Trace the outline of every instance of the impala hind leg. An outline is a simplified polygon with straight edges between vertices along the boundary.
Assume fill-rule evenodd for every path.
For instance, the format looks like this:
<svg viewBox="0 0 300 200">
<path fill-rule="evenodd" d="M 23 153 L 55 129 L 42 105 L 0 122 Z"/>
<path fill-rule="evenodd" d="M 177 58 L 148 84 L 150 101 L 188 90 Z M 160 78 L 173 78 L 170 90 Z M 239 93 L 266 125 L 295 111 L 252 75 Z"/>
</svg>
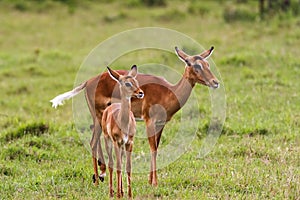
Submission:
<svg viewBox="0 0 300 200">
<path fill-rule="evenodd" d="M 92 129 L 93 135 L 92 133 L 92 138 L 90 144 L 92 151 L 92 157 L 94 173 L 93 178 L 93 182 L 96 187 L 99 183 L 99 178 L 103 183 L 105 174 L 106 167 L 102 150 L 100 138 L 101 134 L 101 128 L 99 124 L 97 125 L 96 126 L 95 123 L 89 127 Z M 100 176 L 99 177 L 97 163 L 98 164 L 99 164 L 101 172 Z M 99 157 L 99 159 L 97 162 L 97 157 Z"/>
</svg>

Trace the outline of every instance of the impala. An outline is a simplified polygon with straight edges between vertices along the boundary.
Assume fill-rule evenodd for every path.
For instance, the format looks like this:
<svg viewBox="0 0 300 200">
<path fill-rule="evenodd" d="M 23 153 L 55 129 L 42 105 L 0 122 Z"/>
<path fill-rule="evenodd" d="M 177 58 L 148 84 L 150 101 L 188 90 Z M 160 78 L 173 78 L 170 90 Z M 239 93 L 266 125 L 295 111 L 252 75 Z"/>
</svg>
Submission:
<svg viewBox="0 0 300 200">
<path fill-rule="evenodd" d="M 214 48 L 212 47 L 198 55 L 190 56 L 183 51 L 175 47 L 175 51 L 177 55 L 185 64 L 185 69 L 181 79 L 174 86 L 162 78 L 151 75 L 142 74 L 138 74 L 136 78 L 139 83 L 142 90 L 144 91 L 145 97 L 142 99 L 132 98 L 132 111 L 136 118 L 142 118 L 146 124 L 146 128 L 151 154 L 149 182 L 152 186 L 157 186 L 156 160 L 158 147 L 163 129 L 165 125 L 172 117 L 186 102 L 189 97 L 194 86 L 198 83 L 214 88 L 219 88 L 219 82 L 211 71 L 207 59 L 212 53 Z M 97 157 L 101 172 L 100 177 L 102 180 L 105 173 L 105 163 L 100 142 L 101 128 L 100 124 L 104 109 L 110 105 L 114 98 L 120 99 L 120 94 L 113 93 L 116 82 L 111 79 L 108 73 L 103 73 L 87 81 L 70 91 L 60 95 L 51 100 L 55 109 L 58 105 L 62 105 L 63 101 L 76 95 L 84 89 L 87 102 L 89 108 L 94 122 L 92 126 L 93 135 L 90 144 L 92 149 L 92 153 L 94 169 L 95 185 L 97 185 L 99 179 L 97 167 Z M 118 71 L 119 74 L 124 75 L 127 71 Z"/>
<path fill-rule="evenodd" d="M 117 183 L 117 198 L 123 197 L 122 178 L 121 170 L 122 168 L 122 153 L 125 145 L 126 159 L 127 185 L 128 187 L 128 197 L 132 199 L 131 182 L 131 154 L 133 146 L 133 138 L 136 131 L 136 124 L 134 116 L 131 110 L 131 97 L 135 97 L 139 99 L 144 98 L 144 93 L 139 87 L 138 83 L 135 78 L 137 74 L 137 68 L 134 64 L 131 69 L 127 76 L 123 76 L 116 72 L 112 70 L 108 67 L 108 71 L 110 76 L 119 84 L 120 95 L 121 99 L 121 103 L 114 103 L 109 106 L 104 110 L 102 118 L 101 126 L 103 130 L 103 134 L 105 139 L 105 145 L 108 156 L 109 178 L 109 187 L 110 197 L 114 197 L 113 190 L 113 186 L 112 182 L 113 176 L 113 164 L 112 147 L 114 146 L 116 157 Z"/>
</svg>

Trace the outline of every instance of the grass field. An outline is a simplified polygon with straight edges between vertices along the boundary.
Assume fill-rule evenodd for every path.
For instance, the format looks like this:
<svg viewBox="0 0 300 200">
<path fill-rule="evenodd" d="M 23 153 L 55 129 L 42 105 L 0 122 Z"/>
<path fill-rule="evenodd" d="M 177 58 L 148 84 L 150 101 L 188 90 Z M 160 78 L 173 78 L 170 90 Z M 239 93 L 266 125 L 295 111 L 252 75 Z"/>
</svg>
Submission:
<svg viewBox="0 0 300 200">
<path fill-rule="evenodd" d="M 199 85 L 194 89 L 202 103 L 199 109 L 201 113 L 200 126 L 195 138 L 185 154 L 168 166 L 158 171 L 159 183 L 158 188 L 153 188 L 147 183 L 148 173 L 133 174 L 133 191 L 134 199 L 300 199 L 300 100 L 299 96 L 300 58 L 300 17 L 291 13 L 279 13 L 268 16 L 263 21 L 258 17 L 256 2 L 252 1 L 248 4 L 238 4 L 234 1 L 205 1 L 201 3 L 197 1 L 176 1 L 169 2 L 163 7 L 147 7 L 140 5 L 136 1 L 105 3 L 86 2 L 79 4 L 64 4 L 54 1 L 42 1 L 35 3 L 28 1 L 0 1 L 0 161 L 0 199 L 108 199 L 108 179 L 97 187 L 93 186 L 91 176 L 93 172 L 90 152 L 83 144 L 73 122 L 71 100 L 55 111 L 51 106 L 48 100 L 61 93 L 72 89 L 77 72 L 83 60 L 96 45 L 115 34 L 133 28 L 152 26 L 162 27 L 176 30 L 193 38 L 205 48 L 215 45 L 215 50 L 212 58 L 221 74 L 226 89 L 227 115 L 222 134 L 212 152 L 203 158 L 198 158 L 198 150 L 202 143 L 211 114 L 211 105 L 208 89 Z M 183 64 L 172 54 L 161 55 L 156 52 L 146 52 L 130 55 L 112 64 L 112 68 L 128 69 L 130 65 L 154 62 L 171 65 L 183 72 Z M 169 141 L 178 122 L 176 116 L 166 128 L 163 134 L 163 141 Z M 136 148 L 148 151 L 147 139 L 137 142 Z M 139 122 L 139 130 L 143 131 L 143 125 Z M 241 17 L 235 13 L 244 13 Z"/>
</svg>

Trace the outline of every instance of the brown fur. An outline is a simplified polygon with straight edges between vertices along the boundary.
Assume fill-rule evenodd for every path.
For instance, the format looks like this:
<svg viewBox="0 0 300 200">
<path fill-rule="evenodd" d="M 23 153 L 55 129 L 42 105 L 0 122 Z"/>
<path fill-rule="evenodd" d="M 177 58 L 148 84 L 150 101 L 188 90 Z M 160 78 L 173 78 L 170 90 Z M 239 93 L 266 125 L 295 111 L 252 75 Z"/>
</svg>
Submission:
<svg viewBox="0 0 300 200">
<path fill-rule="evenodd" d="M 205 60 L 212 52 L 213 48 L 205 51 L 202 54 L 194 56 L 190 56 L 178 49 L 176 49 L 178 56 L 187 64 L 182 78 L 176 85 L 172 85 L 162 78 L 150 75 L 142 74 L 138 74 L 136 79 L 139 83 L 140 87 L 144 92 L 145 96 L 143 99 L 139 99 L 133 98 L 131 103 L 132 111 L 135 117 L 144 119 L 147 129 L 148 139 L 152 156 L 150 170 L 149 183 L 155 186 L 157 185 L 156 164 L 157 149 L 158 149 L 160 139 L 164 126 L 165 125 L 156 125 L 156 122 L 168 122 L 172 117 L 186 102 L 195 84 L 198 83 L 212 87 L 218 87 L 218 81 L 210 70 L 208 62 Z M 95 123 L 100 122 L 104 110 L 113 99 L 120 99 L 120 94 L 117 92 L 112 96 L 116 84 L 117 83 L 110 78 L 108 73 L 105 73 L 87 81 L 86 90 L 86 97 Z M 99 141 L 95 142 L 92 138 L 91 145 L 93 152 L 93 159 L 96 159 L 97 150 L 102 149 Z M 99 128 L 97 132 L 93 132 L 94 138 L 99 138 L 101 129 Z M 98 151 L 98 158 L 104 163 L 102 152 Z M 122 75 L 126 74 L 126 71 L 119 70 L 118 73 Z M 153 107 L 156 103 L 157 104 L 164 108 L 164 112 L 159 107 Z M 200 72 L 196 67 L 201 65 L 202 69 Z M 95 171 L 95 175 L 99 172 Z"/>
<path fill-rule="evenodd" d="M 193 87 L 197 83 L 214 88 L 218 88 L 219 82 L 210 69 L 209 64 L 206 59 L 212 54 L 213 47 L 198 55 L 191 56 L 180 50 L 176 46 L 175 50 L 179 58 L 186 64 L 184 73 L 180 81 L 174 85 L 168 83 L 165 79 L 151 75 L 142 74 L 138 74 L 136 78 L 139 83 L 141 89 L 144 91 L 145 97 L 141 99 L 132 98 L 131 104 L 132 112 L 136 118 L 141 118 L 145 121 L 151 154 L 151 158 L 149 179 L 149 183 L 155 186 L 157 185 L 156 164 L 156 157 L 161 135 L 164 127 L 164 123 L 168 122 L 177 111 L 185 104 L 191 93 Z M 98 179 L 97 158 L 100 164 L 101 176 L 105 174 L 105 163 L 100 140 L 101 128 L 101 121 L 104 110 L 113 103 L 120 101 L 120 94 L 119 90 L 115 90 L 116 82 L 110 77 L 108 73 L 104 73 L 87 81 L 78 87 L 81 90 L 85 88 L 85 95 L 93 120 L 91 144 L 95 179 L 95 185 L 98 185 Z M 122 75 L 128 74 L 126 71 L 119 70 L 118 73 Z M 54 107 L 58 106 L 55 102 Z M 78 91 L 76 90 L 76 95 Z"/>
</svg>

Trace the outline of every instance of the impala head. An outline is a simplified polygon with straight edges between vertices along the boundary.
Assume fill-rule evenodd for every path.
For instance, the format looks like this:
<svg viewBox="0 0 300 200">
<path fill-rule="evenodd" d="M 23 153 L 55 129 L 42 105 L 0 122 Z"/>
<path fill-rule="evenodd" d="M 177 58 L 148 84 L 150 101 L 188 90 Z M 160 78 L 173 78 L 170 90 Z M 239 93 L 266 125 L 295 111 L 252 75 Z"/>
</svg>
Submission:
<svg viewBox="0 0 300 200">
<path fill-rule="evenodd" d="M 112 70 L 108 67 L 107 67 L 109 74 L 113 80 L 115 80 L 119 85 L 122 96 L 123 94 L 127 98 L 135 97 L 141 99 L 144 97 L 144 93 L 139 87 L 138 81 L 136 79 L 137 71 L 137 67 L 138 66 L 134 65 L 131 68 L 131 69 L 127 75 L 121 75 L 116 71 Z"/>
<path fill-rule="evenodd" d="M 186 76 L 193 84 L 198 83 L 208 86 L 212 88 L 218 88 L 219 86 L 219 82 L 218 80 L 211 71 L 210 68 L 209 64 L 206 59 L 212 54 L 214 47 L 212 47 L 208 50 L 205 51 L 198 55 L 191 56 L 187 54 L 183 51 L 175 47 L 176 53 L 181 60 L 186 64 L 186 69 L 185 74 Z"/>
</svg>

